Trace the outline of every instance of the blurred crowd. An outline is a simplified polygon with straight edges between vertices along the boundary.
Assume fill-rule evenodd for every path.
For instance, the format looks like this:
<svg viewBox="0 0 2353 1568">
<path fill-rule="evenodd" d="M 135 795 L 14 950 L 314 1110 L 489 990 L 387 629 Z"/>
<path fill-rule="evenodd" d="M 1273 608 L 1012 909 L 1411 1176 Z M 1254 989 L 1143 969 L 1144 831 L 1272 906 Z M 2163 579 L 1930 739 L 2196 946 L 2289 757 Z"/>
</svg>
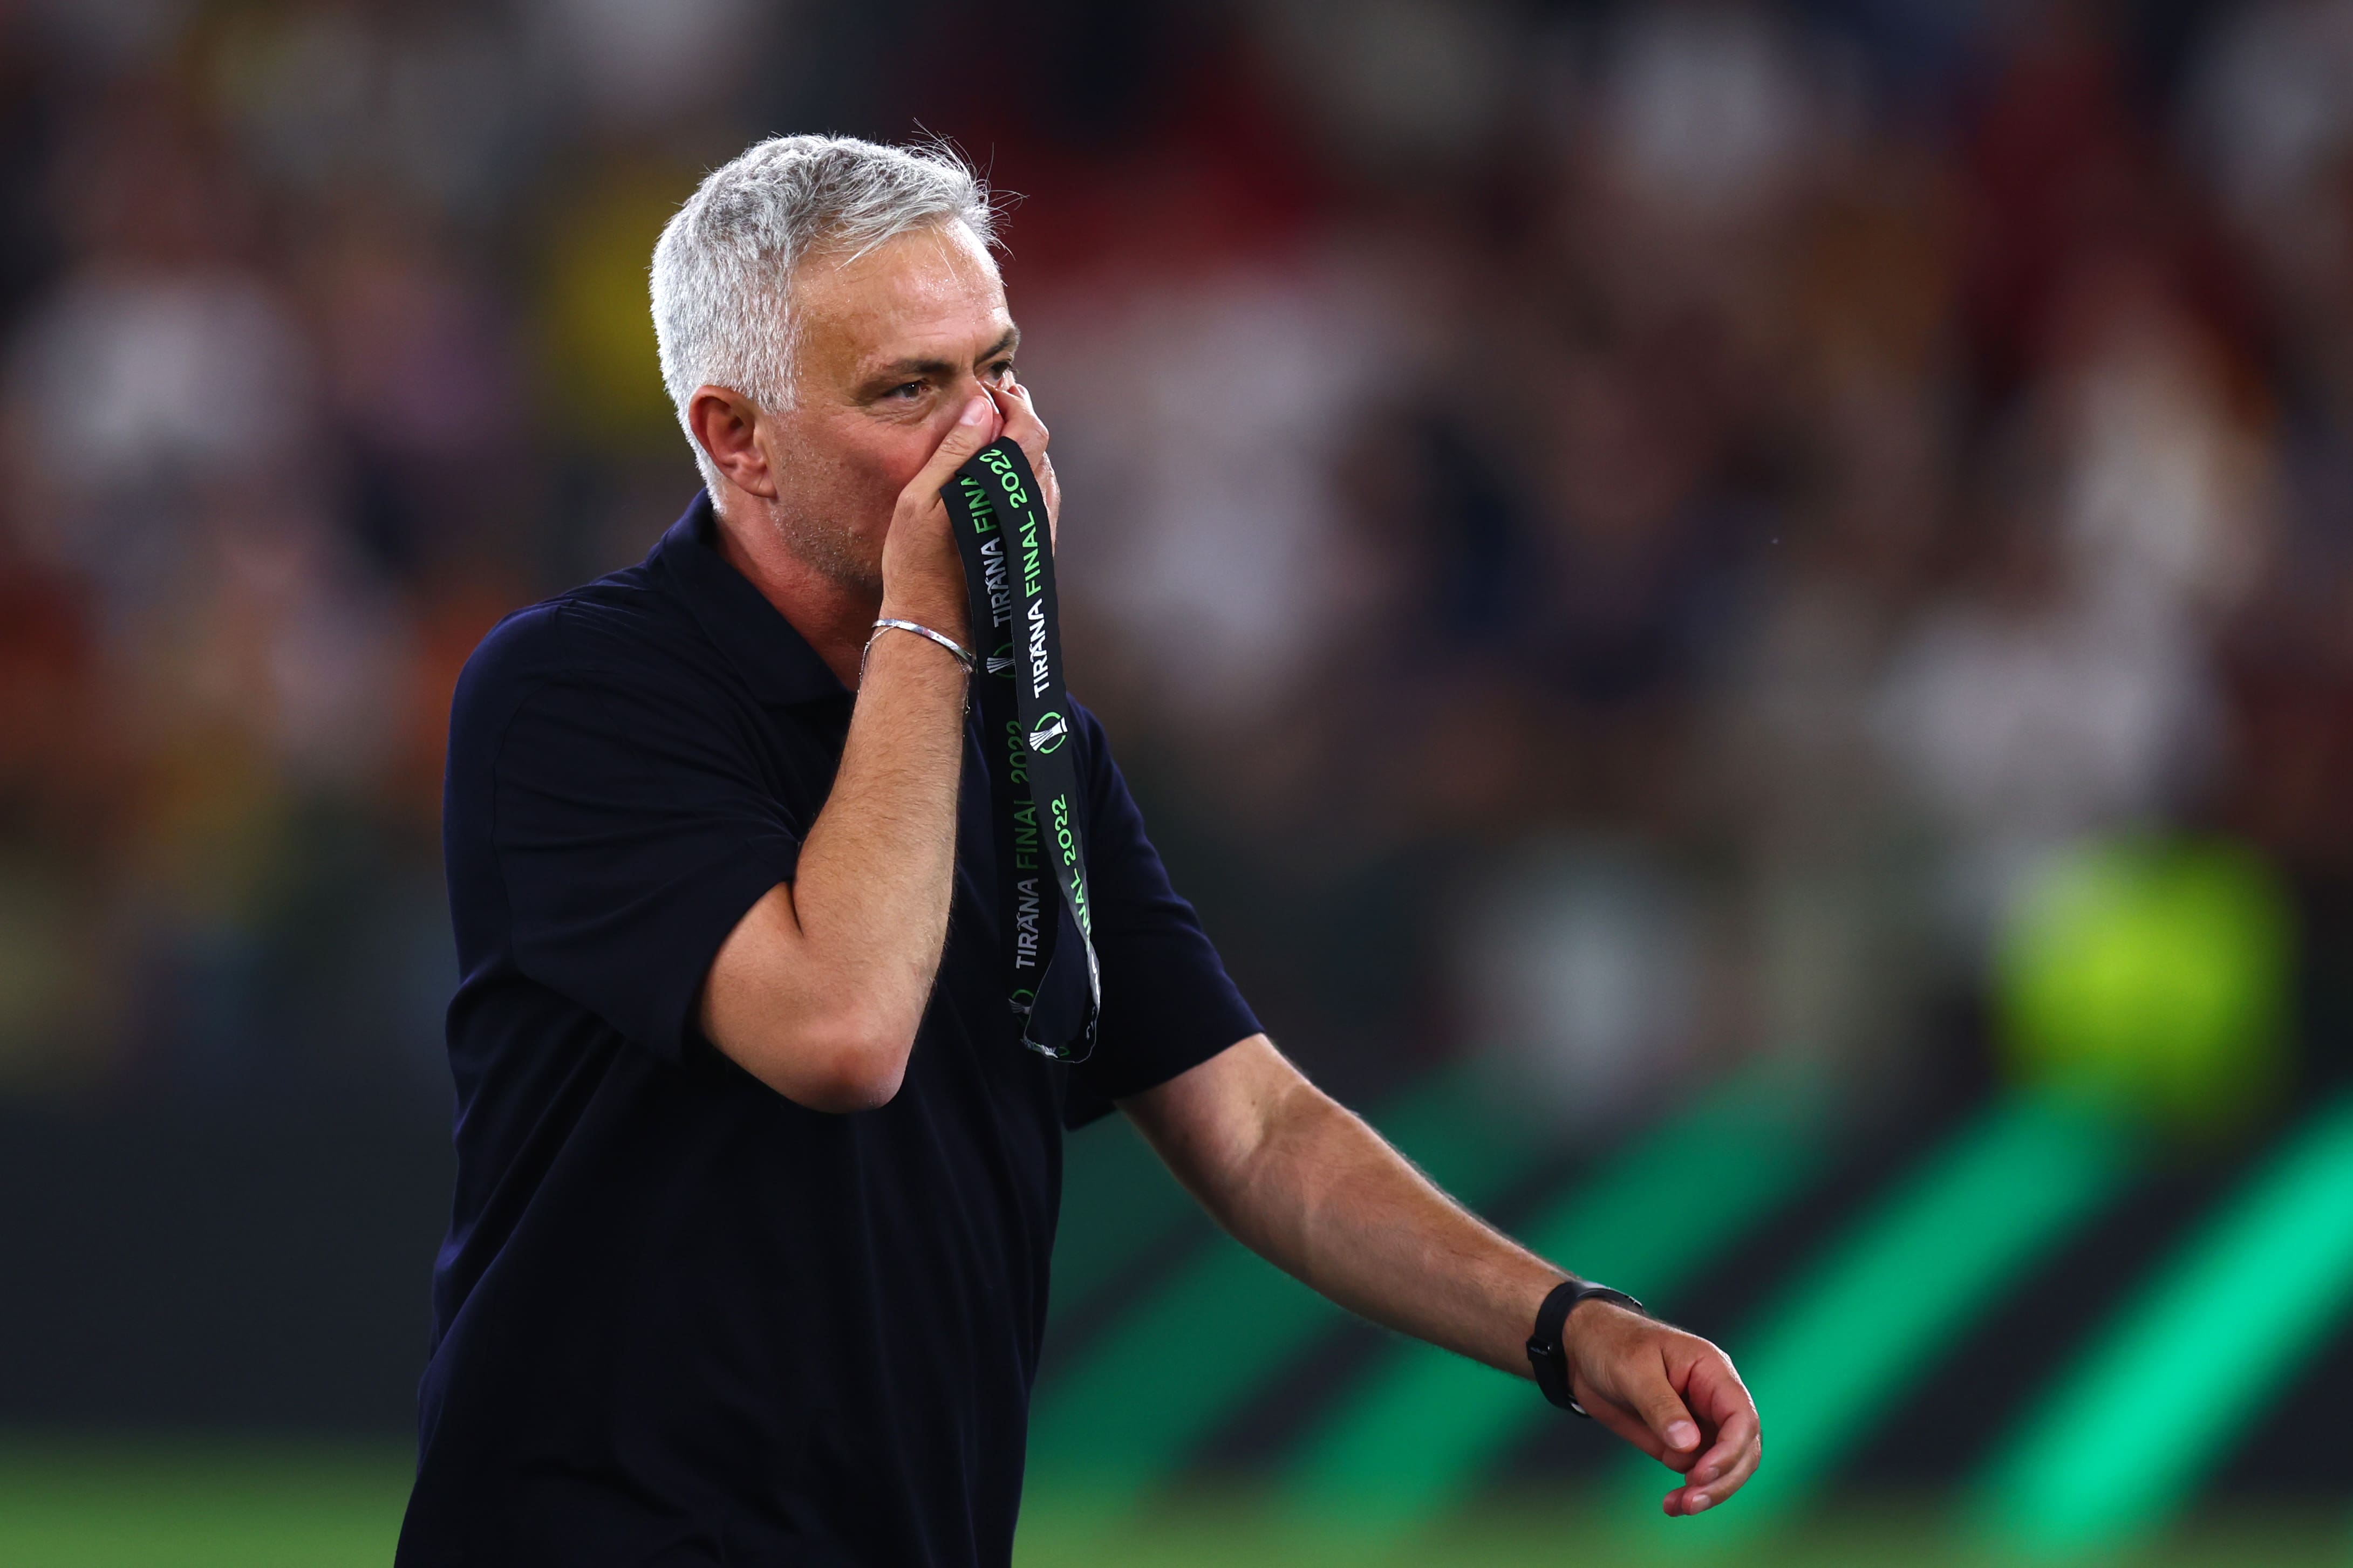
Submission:
<svg viewBox="0 0 2353 1568">
<path fill-rule="evenodd" d="M 438 768 L 454 673 L 499 614 L 642 554 L 696 483 L 656 374 L 644 284 L 653 235 L 706 167 L 780 130 L 951 138 L 1010 194 L 1007 279 L 1069 500 L 1063 546 L 1074 689 L 1103 714 L 1164 847 L 1277 1036 L 1344 1089 L 1371 1089 L 1435 1059 L 1481 1055 L 1573 1121 L 1599 1121 L 1757 1062 L 1800 1068 L 1865 1097 L 1939 1092 L 1987 1072 L 1986 975 L 2036 878 L 2087 842 L 2234 845 L 2293 914 L 2303 1039 L 2336 1037 L 2327 971 L 2353 940 L 2353 1 L 1556 5 L 1482 0 L 1215 0 L 876 8 L 732 0 L 19 0 L 0 16 L 0 1092 L 280 1100 L 394 1095 L 439 1106 L 438 1014 L 455 977 L 438 868 Z"/>
</svg>

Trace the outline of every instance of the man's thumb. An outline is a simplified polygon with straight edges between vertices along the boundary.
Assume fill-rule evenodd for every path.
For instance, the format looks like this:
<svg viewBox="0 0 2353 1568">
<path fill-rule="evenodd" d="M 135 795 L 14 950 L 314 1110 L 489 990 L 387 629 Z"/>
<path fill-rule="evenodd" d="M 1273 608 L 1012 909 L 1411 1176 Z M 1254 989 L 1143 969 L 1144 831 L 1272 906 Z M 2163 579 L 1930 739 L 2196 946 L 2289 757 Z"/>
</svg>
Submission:
<svg viewBox="0 0 2353 1568">
<path fill-rule="evenodd" d="M 1000 426 L 995 405 L 985 394 L 976 394 L 960 413 L 956 424 L 943 440 L 941 452 L 956 452 L 960 460 L 976 452 L 991 439 Z"/>
<path fill-rule="evenodd" d="M 958 468 L 994 437 L 999 426 L 994 404 L 984 395 L 976 394 L 960 413 L 956 423 L 946 434 L 930 459 L 902 496 L 902 506 L 912 501 L 919 510 L 938 502 L 940 493 Z"/>
<path fill-rule="evenodd" d="M 1695 1456 L 1701 1438 L 1701 1431 L 1680 1397 L 1662 1380 L 1660 1386 L 1646 1393 L 1640 1405 L 1645 1424 L 1662 1440 L 1671 1455 Z"/>
</svg>

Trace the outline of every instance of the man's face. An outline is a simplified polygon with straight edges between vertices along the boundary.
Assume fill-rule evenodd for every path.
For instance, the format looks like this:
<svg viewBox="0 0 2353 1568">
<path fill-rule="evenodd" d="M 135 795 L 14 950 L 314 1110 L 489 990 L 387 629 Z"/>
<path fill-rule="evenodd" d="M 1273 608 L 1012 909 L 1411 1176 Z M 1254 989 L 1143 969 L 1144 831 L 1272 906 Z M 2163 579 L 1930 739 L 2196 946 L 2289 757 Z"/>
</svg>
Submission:
<svg viewBox="0 0 2353 1568">
<path fill-rule="evenodd" d="M 796 407 L 761 415 L 758 434 L 779 485 L 775 517 L 787 548 L 833 580 L 879 594 L 883 543 L 900 495 L 927 461 L 976 390 L 1010 382 L 1017 336 L 995 264 L 966 225 L 949 221 L 902 235 L 849 263 L 822 254 L 805 259 L 794 277 L 794 307 L 800 331 L 795 359 Z"/>
</svg>

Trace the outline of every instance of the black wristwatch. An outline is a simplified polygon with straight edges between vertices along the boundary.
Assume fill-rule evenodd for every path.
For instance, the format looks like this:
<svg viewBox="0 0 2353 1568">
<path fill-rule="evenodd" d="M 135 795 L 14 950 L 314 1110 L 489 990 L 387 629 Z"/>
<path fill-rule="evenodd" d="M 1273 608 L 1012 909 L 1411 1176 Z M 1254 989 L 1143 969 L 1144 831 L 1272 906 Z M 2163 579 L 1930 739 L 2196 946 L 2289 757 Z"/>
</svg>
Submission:
<svg viewBox="0 0 2353 1568">
<path fill-rule="evenodd" d="M 1541 1303 L 1533 1331 L 1525 1347 L 1539 1389 L 1552 1405 L 1589 1419 L 1589 1413 L 1575 1399 L 1561 1336 L 1569 1313 L 1580 1301 L 1600 1299 L 1641 1314 L 1648 1315 L 1642 1303 L 1625 1292 L 1572 1278 L 1555 1288 Z"/>
</svg>

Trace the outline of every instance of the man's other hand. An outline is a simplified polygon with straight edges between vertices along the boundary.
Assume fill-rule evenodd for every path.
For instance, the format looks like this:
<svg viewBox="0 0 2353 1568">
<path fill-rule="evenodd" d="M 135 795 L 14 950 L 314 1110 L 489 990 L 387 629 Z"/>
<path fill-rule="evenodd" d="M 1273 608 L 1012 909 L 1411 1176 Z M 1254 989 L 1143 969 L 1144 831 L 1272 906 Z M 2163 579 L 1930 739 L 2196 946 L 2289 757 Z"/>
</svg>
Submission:
<svg viewBox="0 0 2353 1568">
<path fill-rule="evenodd" d="M 1562 1337 L 1575 1397 L 1597 1422 L 1685 1478 L 1662 1501 L 1670 1516 L 1699 1513 L 1736 1491 L 1755 1471 L 1761 1458 L 1761 1431 L 1756 1405 L 1728 1358 L 1714 1343 L 1605 1300 L 1581 1301 L 1570 1314 Z"/>
</svg>

